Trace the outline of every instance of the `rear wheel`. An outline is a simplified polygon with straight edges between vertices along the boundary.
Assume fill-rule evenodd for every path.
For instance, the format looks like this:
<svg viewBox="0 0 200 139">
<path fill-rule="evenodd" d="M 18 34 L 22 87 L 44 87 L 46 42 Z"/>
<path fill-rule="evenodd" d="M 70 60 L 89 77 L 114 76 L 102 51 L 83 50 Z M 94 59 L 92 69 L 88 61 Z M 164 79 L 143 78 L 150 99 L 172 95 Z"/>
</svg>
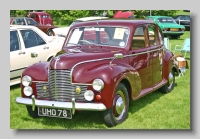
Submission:
<svg viewBox="0 0 200 139">
<path fill-rule="evenodd" d="M 32 107 L 33 106 L 26 106 L 27 110 L 29 114 L 32 118 L 38 118 L 39 117 L 38 112 L 38 108 L 36 106 L 34 111 L 33 112 Z"/>
<path fill-rule="evenodd" d="M 167 93 L 171 92 L 174 88 L 175 82 L 175 72 L 172 68 L 169 74 L 168 81 L 161 89 L 161 90 L 163 93 Z"/>
<path fill-rule="evenodd" d="M 113 106 L 110 108 L 104 111 L 103 116 L 104 114 L 104 120 L 107 126 L 110 127 L 116 126 L 116 125 L 121 123 L 124 122 L 128 115 L 129 105 L 129 99 L 128 92 L 124 84 L 120 83 L 117 88 L 114 96 L 113 102 Z"/>
</svg>

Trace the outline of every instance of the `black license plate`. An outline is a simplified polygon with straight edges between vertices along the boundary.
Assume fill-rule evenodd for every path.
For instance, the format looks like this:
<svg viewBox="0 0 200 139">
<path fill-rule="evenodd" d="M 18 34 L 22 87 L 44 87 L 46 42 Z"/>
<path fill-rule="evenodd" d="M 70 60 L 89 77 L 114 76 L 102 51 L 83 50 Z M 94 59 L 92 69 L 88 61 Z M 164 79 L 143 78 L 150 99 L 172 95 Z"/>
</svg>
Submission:
<svg viewBox="0 0 200 139">
<path fill-rule="evenodd" d="M 72 119 L 72 115 L 71 110 L 61 109 L 46 108 L 38 107 L 38 115 L 41 116 L 54 117 L 63 118 Z"/>
</svg>

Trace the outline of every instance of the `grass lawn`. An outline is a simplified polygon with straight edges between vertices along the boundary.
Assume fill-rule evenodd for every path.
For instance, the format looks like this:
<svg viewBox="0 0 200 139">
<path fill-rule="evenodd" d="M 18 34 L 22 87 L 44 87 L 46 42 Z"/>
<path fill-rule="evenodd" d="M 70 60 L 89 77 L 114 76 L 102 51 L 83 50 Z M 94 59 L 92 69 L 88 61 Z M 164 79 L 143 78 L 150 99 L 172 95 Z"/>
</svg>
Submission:
<svg viewBox="0 0 200 139">
<path fill-rule="evenodd" d="M 111 129 L 190 129 L 190 75 L 190 65 L 184 75 L 177 79 L 175 87 L 173 91 L 167 94 L 162 94 L 161 92 L 157 91 L 147 95 L 139 100 L 130 102 L 130 106 L 128 114 L 128 117 L 125 122 L 112 128 Z M 16 97 L 21 96 L 19 84 L 14 86 L 10 87 L 10 128 L 13 129 L 110 129 L 104 123 L 103 118 L 103 112 L 90 112 L 86 111 L 80 112 L 76 112 L 71 120 L 55 118 L 43 117 L 35 119 L 31 118 L 28 114 L 24 105 L 16 104 L 15 101 Z M 175 44 L 182 44 L 185 38 L 190 37 L 190 32 L 186 31 L 184 35 L 182 35 L 180 39 L 176 40 L 170 40 L 171 50 L 174 50 Z M 189 66 L 190 64 L 190 54 L 187 57 Z"/>
</svg>

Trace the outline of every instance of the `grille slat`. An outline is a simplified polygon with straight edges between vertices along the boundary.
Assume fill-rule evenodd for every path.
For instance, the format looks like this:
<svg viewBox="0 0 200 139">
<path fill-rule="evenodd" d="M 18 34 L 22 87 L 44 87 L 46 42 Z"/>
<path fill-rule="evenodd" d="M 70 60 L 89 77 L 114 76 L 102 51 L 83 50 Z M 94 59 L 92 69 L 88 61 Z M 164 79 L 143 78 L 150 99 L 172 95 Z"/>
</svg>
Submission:
<svg viewBox="0 0 200 139">
<path fill-rule="evenodd" d="M 40 98 L 49 98 L 50 100 L 57 101 L 63 101 L 61 102 L 67 101 L 71 101 L 72 98 L 75 98 L 77 102 L 78 101 L 86 101 L 84 98 L 84 93 L 87 89 L 87 86 L 85 85 L 72 85 L 70 81 L 70 70 L 50 70 L 49 73 L 49 79 L 48 83 L 46 83 L 40 82 L 36 83 L 37 93 L 37 97 Z M 81 88 L 81 92 L 80 94 L 76 94 L 75 90 L 76 86 L 78 86 Z"/>
</svg>

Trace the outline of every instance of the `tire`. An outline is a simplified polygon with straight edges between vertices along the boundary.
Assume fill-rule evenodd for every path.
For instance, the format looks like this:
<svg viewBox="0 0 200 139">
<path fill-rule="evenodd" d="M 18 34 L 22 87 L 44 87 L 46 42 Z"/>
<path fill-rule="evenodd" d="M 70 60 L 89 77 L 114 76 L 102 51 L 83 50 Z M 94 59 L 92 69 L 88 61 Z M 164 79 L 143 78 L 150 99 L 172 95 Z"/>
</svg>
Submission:
<svg viewBox="0 0 200 139">
<path fill-rule="evenodd" d="M 104 111 L 103 115 L 105 123 L 108 127 L 112 127 L 125 121 L 128 115 L 129 105 L 129 97 L 128 92 L 124 84 L 120 83 L 117 87 L 114 97 L 112 101 L 113 101 L 113 106 L 110 108 Z M 118 108 L 117 106 L 116 104 L 118 104 Z"/>
<path fill-rule="evenodd" d="M 26 106 L 28 113 L 32 118 L 38 118 L 39 117 L 38 112 L 38 108 L 36 106 L 35 109 L 36 110 L 32 111 L 32 106 Z"/>
<path fill-rule="evenodd" d="M 47 33 L 48 36 L 54 36 L 55 35 L 52 29 L 49 29 Z"/>
<path fill-rule="evenodd" d="M 175 72 L 172 68 L 169 74 L 168 81 L 165 85 L 161 87 L 161 92 L 163 93 L 167 93 L 171 92 L 174 88 L 175 82 Z"/>
<path fill-rule="evenodd" d="M 181 37 L 177 35 L 178 36 L 171 36 L 172 39 L 179 39 Z"/>
</svg>

